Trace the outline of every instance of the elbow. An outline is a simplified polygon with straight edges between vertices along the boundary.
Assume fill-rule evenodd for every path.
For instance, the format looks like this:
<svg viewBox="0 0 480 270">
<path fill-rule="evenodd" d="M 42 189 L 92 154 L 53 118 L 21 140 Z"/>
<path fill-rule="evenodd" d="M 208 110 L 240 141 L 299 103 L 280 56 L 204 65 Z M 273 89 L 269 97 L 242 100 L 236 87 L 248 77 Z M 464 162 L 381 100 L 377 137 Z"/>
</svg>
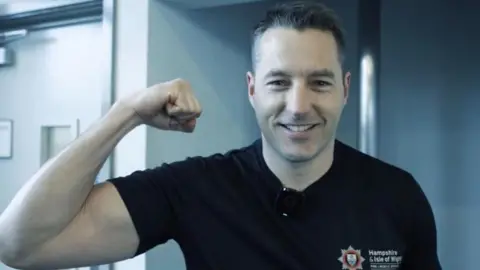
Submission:
<svg viewBox="0 0 480 270">
<path fill-rule="evenodd" d="M 26 258 L 28 257 L 25 251 L 24 250 L 15 248 L 9 247 L 5 245 L 0 245 L 0 262 L 11 268 L 16 269 L 20 269 L 24 270 L 31 269 L 31 265 L 29 265 Z"/>
<path fill-rule="evenodd" d="M 3 250 L 1 250 L 0 253 L 0 262 L 11 268 L 16 269 L 26 269 L 24 264 L 21 261 L 20 256 L 16 255 L 15 254 L 11 252 L 7 252 Z"/>
<path fill-rule="evenodd" d="M 26 260 L 20 256 L 8 254 L 2 254 L 4 253 L 0 254 L 0 262 L 11 268 L 16 269 L 23 270 L 36 269 L 31 264 L 27 263 L 27 260 Z"/>
<path fill-rule="evenodd" d="M 23 270 L 21 269 L 25 269 L 27 268 L 23 268 L 20 264 L 18 264 L 13 261 L 11 261 L 5 260 L 4 262 L 2 258 L 2 261 L 0 261 L 2 263 L 8 267 L 14 269 Z"/>
<path fill-rule="evenodd" d="M 21 262 L 22 253 L 24 253 L 20 247 L 17 240 L 15 239 L 14 234 L 9 228 L 11 227 L 5 226 L 5 222 L 1 222 L 0 225 L 0 266 L 3 262 L 3 264 L 11 268 L 18 269 L 22 269 Z M 1 218 L 5 216 L 0 216 Z"/>
</svg>

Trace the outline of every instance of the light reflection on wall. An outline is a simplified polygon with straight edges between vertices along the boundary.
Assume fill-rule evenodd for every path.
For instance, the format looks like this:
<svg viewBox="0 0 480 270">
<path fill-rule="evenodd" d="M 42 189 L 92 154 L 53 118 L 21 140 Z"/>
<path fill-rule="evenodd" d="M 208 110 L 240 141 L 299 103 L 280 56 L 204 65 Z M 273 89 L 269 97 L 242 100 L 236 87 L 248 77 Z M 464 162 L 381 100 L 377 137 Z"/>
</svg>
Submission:
<svg viewBox="0 0 480 270">
<path fill-rule="evenodd" d="M 360 74 L 361 72 L 360 85 L 360 120 L 359 143 L 359 147 L 362 152 L 374 156 L 376 155 L 376 91 L 375 66 L 373 58 L 371 54 L 367 53 L 361 57 L 361 67 Z"/>
</svg>

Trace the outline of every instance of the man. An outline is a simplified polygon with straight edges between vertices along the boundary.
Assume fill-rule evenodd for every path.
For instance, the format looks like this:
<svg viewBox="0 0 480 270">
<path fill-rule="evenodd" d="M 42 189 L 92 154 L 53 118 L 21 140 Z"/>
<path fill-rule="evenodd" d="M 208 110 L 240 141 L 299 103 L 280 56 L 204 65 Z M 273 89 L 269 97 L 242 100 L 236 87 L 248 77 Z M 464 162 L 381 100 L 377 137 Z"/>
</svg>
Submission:
<svg viewBox="0 0 480 270">
<path fill-rule="evenodd" d="M 420 187 L 409 173 L 365 155 L 335 140 L 336 129 L 348 95 L 351 74 L 342 69 L 345 44 L 343 33 L 333 12 L 322 5 L 309 2 L 297 2 L 280 5 L 270 10 L 255 30 L 253 48 L 254 72 L 247 74 L 249 98 L 262 132 L 262 138 L 245 148 L 207 157 L 195 157 L 94 185 L 95 176 L 117 143 L 130 131 L 139 125 L 146 124 L 165 130 L 193 132 L 202 110 L 188 82 L 177 80 L 158 84 L 117 102 L 107 114 L 65 150 L 47 164 L 22 188 L 0 218 L 0 255 L 6 264 L 23 269 L 56 269 L 109 263 L 133 257 L 169 240 L 176 240 L 182 249 L 188 269 L 287 269 L 291 270 L 318 269 L 402 269 L 441 270 L 437 255 L 435 223 L 431 208 Z"/>
</svg>

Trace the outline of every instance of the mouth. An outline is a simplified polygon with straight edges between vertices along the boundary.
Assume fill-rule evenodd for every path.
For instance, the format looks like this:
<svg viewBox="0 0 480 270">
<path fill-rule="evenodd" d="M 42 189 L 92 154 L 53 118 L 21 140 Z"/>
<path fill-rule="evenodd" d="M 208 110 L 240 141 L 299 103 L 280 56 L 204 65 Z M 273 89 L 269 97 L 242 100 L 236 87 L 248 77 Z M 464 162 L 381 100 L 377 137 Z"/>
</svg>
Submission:
<svg viewBox="0 0 480 270">
<path fill-rule="evenodd" d="M 311 130 L 317 126 L 319 125 L 317 124 L 278 124 L 282 127 L 292 132 L 305 132 Z"/>
</svg>

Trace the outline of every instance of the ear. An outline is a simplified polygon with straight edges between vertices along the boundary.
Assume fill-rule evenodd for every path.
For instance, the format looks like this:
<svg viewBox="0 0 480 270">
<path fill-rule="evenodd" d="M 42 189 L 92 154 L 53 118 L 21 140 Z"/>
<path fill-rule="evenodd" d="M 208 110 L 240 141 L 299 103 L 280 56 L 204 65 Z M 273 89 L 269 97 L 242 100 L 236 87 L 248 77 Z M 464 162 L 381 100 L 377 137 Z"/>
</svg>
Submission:
<svg viewBox="0 0 480 270">
<path fill-rule="evenodd" d="M 248 91 L 249 100 L 251 104 L 252 107 L 254 107 L 253 100 L 253 98 L 255 94 L 255 79 L 253 73 L 249 71 L 246 75 Z"/>
<path fill-rule="evenodd" d="M 347 104 L 347 102 L 349 95 L 349 91 L 351 83 L 351 74 L 350 72 L 346 72 L 344 79 L 343 85 L 344 87 L 344 104 Z"/>
</svg>

